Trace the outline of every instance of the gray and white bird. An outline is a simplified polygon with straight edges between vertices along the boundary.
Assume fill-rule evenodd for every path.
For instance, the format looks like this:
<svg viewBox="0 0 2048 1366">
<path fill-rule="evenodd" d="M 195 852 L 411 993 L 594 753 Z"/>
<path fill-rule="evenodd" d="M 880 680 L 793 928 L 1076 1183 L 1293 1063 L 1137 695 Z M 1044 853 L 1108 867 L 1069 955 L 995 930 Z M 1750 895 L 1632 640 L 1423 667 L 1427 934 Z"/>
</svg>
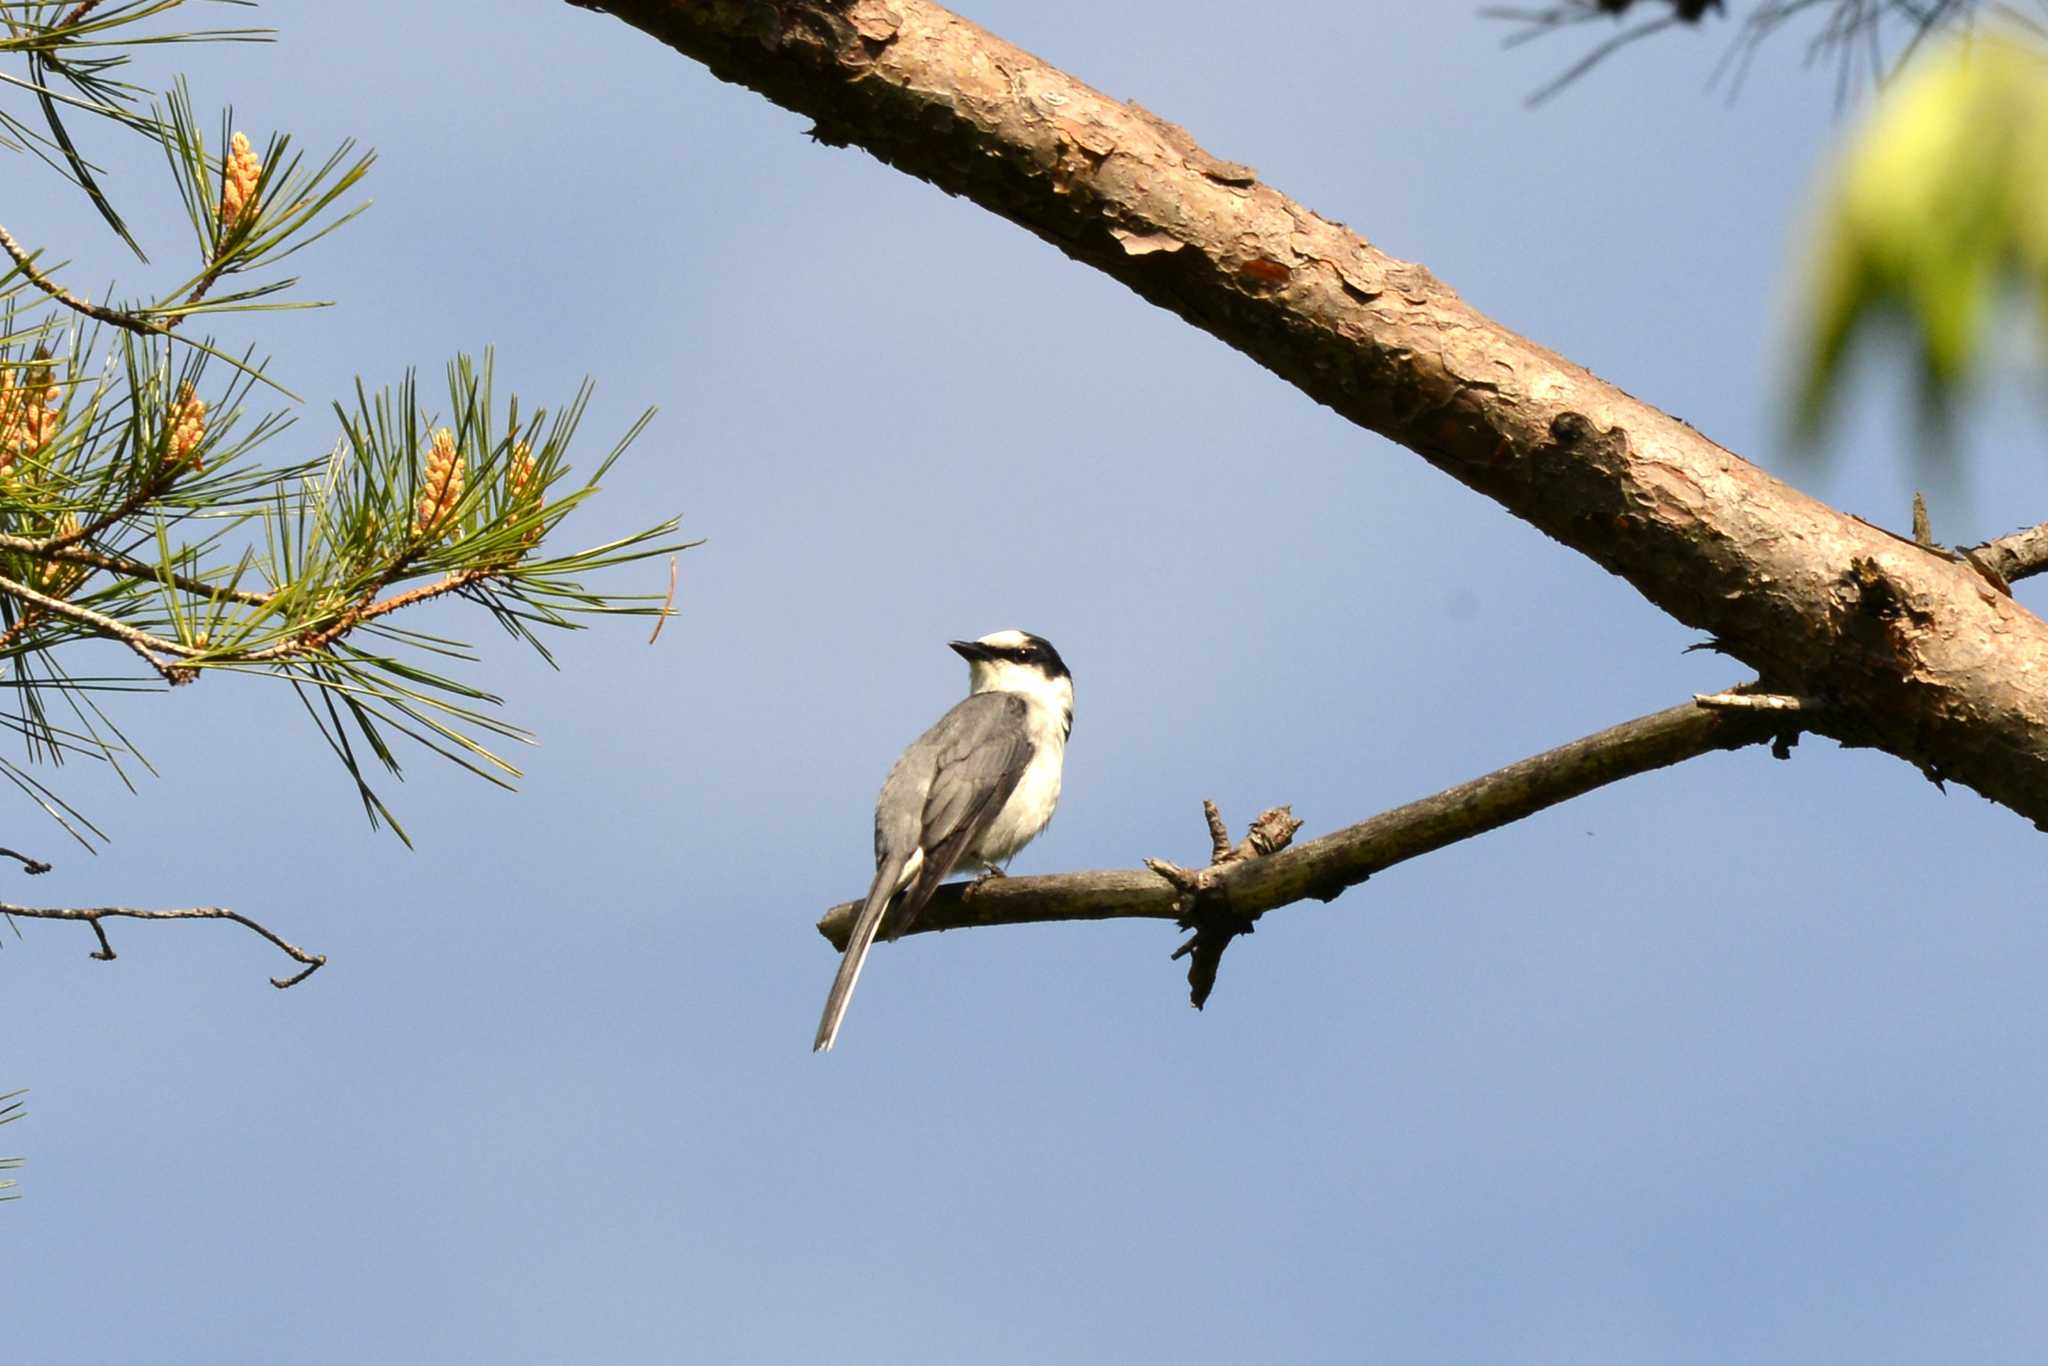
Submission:
<svg viewBox="0 0 2048 1366">
<path fill-rule="evenodd" d="M 992 875 L 1048 825 L 1060 794 L 1065 746 L 1072 727 L 1073 687 L 1067 667 L 1049 641 L 1021 631 L 1006 630 L 949 645 L 970 663 L 970 693 L 905 750 L 890 772 L 877 799 L 875 821 L 876 876 L 851 932 L 819 1026 L 813 1051 L 832 1048 L 866 956 L 886 917 L 891 941 L 910 928 L 941 882 L 955 871 L 980 868 Z"/>
</svg>

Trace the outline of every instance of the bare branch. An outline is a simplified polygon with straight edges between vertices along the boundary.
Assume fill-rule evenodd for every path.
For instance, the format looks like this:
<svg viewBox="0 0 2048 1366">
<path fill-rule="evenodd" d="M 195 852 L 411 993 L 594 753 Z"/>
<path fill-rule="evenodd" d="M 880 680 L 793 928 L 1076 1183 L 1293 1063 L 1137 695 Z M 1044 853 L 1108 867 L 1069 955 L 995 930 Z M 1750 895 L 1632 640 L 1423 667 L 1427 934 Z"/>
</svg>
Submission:
<svg viewBox="0 0 2048 1366">
<path fill-rule="evenodd" d="M 1203 914 L 1235 917 L 1239 934 L 1266 912 L 1310 897 L 1328 901 L 1385 868 L 1502 826 L 1616 781 L 1714 752 L 1770 741 L 1780 758 L 1813 717 L 1810 706 L 1794 710 L 1702 704 L 1732 696 L 1777 697 L 1732 689 L 1621 724 L 1292 848 L 1282 848 L 1298 822 L 1282 808 L 1261 817 L 1248 840 L 1196 874 L 1153 860 L 1153 871 L 1117 870 L 1042 876 L 1018 876 L 942 886 L 908 934 L 977 926 L 1118 918 L 1187 920 L 1189 891 L 1197 892 Z M 833 906 L 818 923 L 820 934 L 842 951 L 861 902 Z"/>
<path fill-rule="evenodd" d="M 44 861 L 36 859 L 11 849 L 0 848 L 0 856 L 11 858 L 21 863 L 25 872 L 29 875 L 40 875 L 51 871 L 52 865 Z"/>
<path fill-rule="evenodd" d="M 2038 574 L 2048 569 L 2048 522 L 2002 537 L 1962 552 L 1971 563 L 2008 583 Z"/>
<path fill-rule="evenodd" d="M 153 910 L 122 907 L 71 908 L 31 907 L 0 903 L 0 914 L 32 919 L 86 922 L 92 927 L 101 947 L 89 956 L 102 961 L 112 961 L 116 956 L 101 922 L 109 917 L 156 921 L 212 919 L 233 921 L 267 940 L 304 967 L 289 977 L 270 978 L 273 987 L 284 989 L 302 982 L 327 961 L 325 955 L 308 953 L 256 921 L 229 909 L 220 907 L 197 907 Z"/>
<path fill-rule="evenodd" d="M 1203 804 L 1205 817 L 1211 836 L 1212 844 L 1211 865 L 1219 864 L 1225 861 L 1231 851 L 1231 843 L 1226 825 L 1214 800 L 1205 799 Z"/>
</svg>

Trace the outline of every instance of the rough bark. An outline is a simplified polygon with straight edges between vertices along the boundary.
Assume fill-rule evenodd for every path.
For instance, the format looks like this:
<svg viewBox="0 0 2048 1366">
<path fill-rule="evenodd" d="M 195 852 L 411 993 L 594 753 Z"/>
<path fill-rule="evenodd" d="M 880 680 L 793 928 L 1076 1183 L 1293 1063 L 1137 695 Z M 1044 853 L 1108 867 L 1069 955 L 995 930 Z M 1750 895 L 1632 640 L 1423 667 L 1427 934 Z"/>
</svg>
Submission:
<svg viewBox="0 0 2048 1366">
<path fill-rule="evenodd" d="M 2006 536 L 1964 552 L 1982 569 L 2009 582 L 2041 573 L 2048 568 L 2048 522 Z"/>
<path fill-rule="evenodd" d="M 1392 439 L 1628 581 L 1653 603 L 1758 670 L 1767 688 L 1825 702 L 1819 729 L 1849 743 L 1881 746 L 1935 777 L 1958 780 L 2048 828 L 2048 627 L 1971 565 L 1846 516 L 1772 478 L 1689 427 L 1478 313 L 1423 267 L 1395 259 L 1259 181 L 1253 168 L 1210 156 L 1176 125 L 1099 92 L 926 0 L 571 0 L 606 10 L 733 81 L 816 120 L 815 136 L 834 145 L 857 144 L 883 161 L 997 212 L 1231 345 L 1355 422 Z"/>
</svg>

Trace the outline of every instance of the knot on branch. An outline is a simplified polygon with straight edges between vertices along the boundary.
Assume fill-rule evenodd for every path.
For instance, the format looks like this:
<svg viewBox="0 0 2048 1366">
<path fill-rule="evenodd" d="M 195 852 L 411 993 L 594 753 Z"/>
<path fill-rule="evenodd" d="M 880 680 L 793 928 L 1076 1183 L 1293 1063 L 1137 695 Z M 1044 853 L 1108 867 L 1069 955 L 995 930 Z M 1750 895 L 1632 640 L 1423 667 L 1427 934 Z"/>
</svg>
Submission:
<svg viewBox="0 0 2048 1366">
<path fill-rule="evenodd" d="M 1583 414 L 1569 410 L 1558 413 L 1552 420 L 1549 429 L 1553 440 L 1562 447 L 1573 447 L 1589 439 L 1594 431 L 1592 424 Z"/>
<path fill-rule="evenodd" d="M 1855 556 L 1840 581 L 1840 596 L 1852 615 L 1859 614 L 1882 625 L 1887 635 L 1897 645 L 1908 632 L 1925 629 L 1931 620 L 1928 610 L 1912 600 L 1883 564 L 1872 556 Z"/>
<path fill-rule="evenodd" d="M 1760 680 L 1715 694 L 1695 694 L 1694 703 L 1703 709 L 1780 718 L 1786 723 L 1773 734 L 1771 752 L 1778 760 L 1788 760 L 1802 730 L 1826 708 L 1820 700 L 1803 696 L 1765 691 Z"/>
<path fill-rule="evenodd" d="M 1230 906 L 1221 873 L 1232 864 L 1273 853 L 1286 847 L 1304 822 L 1292 816 L 1290 805 L 1268 809 L 1252 822 L 1244 839 L 1233 845 L 1216 803 L 1205 799 L 1203 807 L 1212 842 L 1211 865 L 1192 870 L 1162 859 L 1145 859 L 1146 866 L 1176 889 L 1176 918 L 1180 928 L 1194 932 L 1171 956 L 1172 961 L 1191 956 L 1188 974 L 1191 1005 L 1202 1009 L 1213 988 L 1222 953 L 1233 938 L 1253 932 L 1255 916 L 1245 916 Z"/>
</svg>

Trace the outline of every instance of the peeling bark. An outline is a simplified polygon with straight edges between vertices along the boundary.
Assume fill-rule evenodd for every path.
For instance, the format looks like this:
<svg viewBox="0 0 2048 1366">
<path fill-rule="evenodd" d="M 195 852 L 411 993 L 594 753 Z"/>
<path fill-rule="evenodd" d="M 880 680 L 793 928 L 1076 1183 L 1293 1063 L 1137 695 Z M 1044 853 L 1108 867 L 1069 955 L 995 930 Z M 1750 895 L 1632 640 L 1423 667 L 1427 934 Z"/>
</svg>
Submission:
<svg viewBox="0 0 2048 1366">
<path fill-rule="evenodd" d="M 1390 438 L 1626 580 L 1657 606 L 1758 670 L 1767 689 L 1823 701 L 1817 729 L 1848 743 L 1881 747 L 1937 778 L 1961 781 L 2048 829 L 2048 627 L 1965 562 L 1848 517 L 1776 480 L 1684 424 L 1473 310 L 1422 266 L 1395 259 L 1259 181 L 1253 168 L 1211 156 L 1182 129 L 1135 105 L 1114 100 L 925 0 L 571 0 L 608 11 L 731 80 L 816 120 L 813 136 L 832 145 L 857 145 L 889 164 L 1000 214 L 1224 341 L 1355 422 Z"/>
</svg>

